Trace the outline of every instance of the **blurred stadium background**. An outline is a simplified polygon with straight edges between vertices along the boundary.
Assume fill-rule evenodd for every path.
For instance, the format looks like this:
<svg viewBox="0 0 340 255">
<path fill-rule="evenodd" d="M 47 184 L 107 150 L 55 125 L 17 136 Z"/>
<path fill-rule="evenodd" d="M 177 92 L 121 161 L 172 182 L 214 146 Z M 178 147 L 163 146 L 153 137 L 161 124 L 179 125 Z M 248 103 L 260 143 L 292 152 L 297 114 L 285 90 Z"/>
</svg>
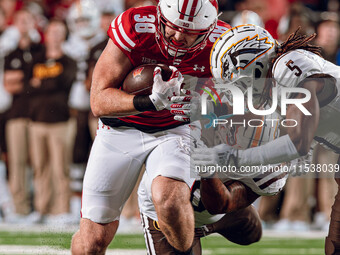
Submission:
<svg viewBox="0 0 340 255">
<path fill-rule="evenodd" d="M 85 118 L 86 134 L 82 136 L 87 140 L 86 149 L 91 147 L 91 124 L 96 122 L 91 115 L 89 109 L 84 110 L 81 105 L 70 105 L 71 114 L 69 122 L 69 133 L 65 134 L 71 141 L 68 150 L 74 156 L 70 159 L 71 193 L 69 212 L 59 212 L 54 207 L 44 214 L 36 212 L 32 202 L 35 196 L 32 167 L 28 159 L 25 172 L 28 198 L 30 208 L 21 211 L 15 210 L 11 204 L 12 195 L 8 192 L 7 185 L 12 186 L 9 182 L 10 170 L 8 166 L 9 151 L 6 146 L 5 126 L 7 121 L 6 114 L 11 108 L 11 96 L 3 89 L 3 60 L 16 46 L 11 44 L 15 38 L 7 29 L 13 28 L 14 17 L 20 9 L 25 8 L 33 15 L 33 27 L 35 32 L 31 33 L 32 41 L 43 44 L 43 31 L 51 18 L 69 19 L 69 8 L 78 0 L 0 0 L 0 171 L 0 254 L 69 254 L 71 236 L 78 229 L 79 217 L 81 183 L 88 151 L 81 153 L 74 146 L 77 134 L 76 124 L 81 112 Z M 277 197 L 256 200 L 256 205 L 263 220 L 264 236 L 260 242 L 246 247 L 236 246 L 216 234 L 202 239 L 204 254 L 274 254 L 324 254 L 324 239 L 327 233 L 330 211 L 336 189 L 335 183 L 331 176 L 320 176 L 323 178 L 295 178 L 287 184 L 285 190 Z M 219 0 L 221 19 L 235 25 L 247 23 L 253 23 L 266 27 L 278 41 L 283 41 L 300 26 L 300 32 L 310 34 L 314 32 L 318 34 L 314 43 L 323 47 L 323 54 L 325 58 L 339 65 L 340 61 L 339 46 L 340 31 L 339 22 L 340 0 Z M 145 254 L 145 244 L 139 220 L 135 191 L 126 206 L 118 234 L 111 245 L 108 254 Z M 103 21 L 106 16 L 111 20 L 125 9 L 136 6 L 156 4 L 157 0 L 96 0 Z M 333 160 L 334 156 L 326 153 L 320 148 L 315 148 L 314 155 L 325 154 L 326 163 Z M 88 60 L 81 60 L 87 62 L 90 68 L 85 73 L 90 77 L 92 63 Z M 68 22 L 71 36 L 75 32 L 71 27 L 72 22 Z M 88 54 L 97 45 L 87 47 Z M 82 80 L 84 87 L 89 78 Z M 104 24 L 102 33 L 106 34 Z"/>
</svg>

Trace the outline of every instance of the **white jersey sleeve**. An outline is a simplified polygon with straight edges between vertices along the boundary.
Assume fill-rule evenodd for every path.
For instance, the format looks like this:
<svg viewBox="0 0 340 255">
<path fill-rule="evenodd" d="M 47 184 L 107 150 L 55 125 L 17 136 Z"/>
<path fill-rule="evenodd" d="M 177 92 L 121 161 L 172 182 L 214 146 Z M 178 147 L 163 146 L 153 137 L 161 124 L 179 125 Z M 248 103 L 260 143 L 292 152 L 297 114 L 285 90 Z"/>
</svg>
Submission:
<svg viewBox="0 0 340 255">
<path fill-rule="evenodd" d="M 280 89 L 284 87 L 298 87 L 300 83 L 310 76 L 323 73 L 323 67 L 326 61 L 317 55 L 308 51 L 302 50 L 295 50 L 287 53 L 277 59 L 274 64 L 272 70 L 274 79 L 278 88 L 280 95 Z"/>
<path fill-rule="evenodd" d="M 305 50 L 294 50 L 282 56 L 275 62 L 272 70 L 275 81 L 280 96 L 280 90 L 284 87 L 297 87 L 307 78 L 318 79 L 324 83 L 323 89 L 317 93 L 320 109 L 319 125 L 315 133 L 314 139 L 318 142 L 323 144 L 328 148 L 340 154 L 340 131 L 339 127 L 340 123 L 340 84 L 339 79 L 340 71 L 340 67 L 339 67 L 317 55 Z"/>
<path fill-rule="evenodd" d="M 271 171 L 264 173 L 257 176 L 253 178 L 249 178 L 239 179 L 238 181 L 242 182 L 243 183 L 247 186 L 255 193 L 261 196 L 270 196 L 275 195 L 282 190 L 286 183 L 288 176 L 288 172 L 278 171 L 269 172 Z"/>
</svg>

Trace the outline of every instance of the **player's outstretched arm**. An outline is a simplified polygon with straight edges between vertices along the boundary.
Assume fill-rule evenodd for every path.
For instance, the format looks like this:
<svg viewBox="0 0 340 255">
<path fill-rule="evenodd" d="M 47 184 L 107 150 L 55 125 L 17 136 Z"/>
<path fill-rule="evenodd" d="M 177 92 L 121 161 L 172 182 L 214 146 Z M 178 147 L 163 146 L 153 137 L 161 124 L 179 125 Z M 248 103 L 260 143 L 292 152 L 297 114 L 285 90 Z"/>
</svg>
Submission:
<svg viewBox="0 0 340 255">
<path fill-rule="evenodd" d="M 296 105 L 290 105 L 287 110 L 287 119 L 294 119 L 297 123 L 296 127 L 287 128 L 287 132 L 295 147 L 299 154 L 302 156 L 306 155 L 309 151 L 316 131 L 319 123 L 319 103 L 317 97 L 317 93 L 323 88 L 323 83 L 314 80 L 309 81 L 305 82 L 303 88 L 308 89 L 311 93 L 311 99 L 303 105 L 311 114 L 310 116 L 305 115 L 298 109 Z M 300 93 L 297 98 L 302 97 Z"/>
<path fill-rule="evenodd" d="M 311 94 L 311 99 L 302 105 L 312 114 L 310 115 L 306 115 L 295 105 L 289 105 L 287 111 L 286 119 L 294 119 L 297 124 L 296 126 L 287 128 L 287 134 L 262 146 L 248 149 L 243 151 L 239 151 L 238 160 L 238 165 L 266 165 L 287 162 L 307 154 L 309 150 L 314 137 L 314 135 L 318 126 L 319 118 L 319 104 L 317 96 L 317 93 L 322 90 L 324 85 L 321 81 L 311 80 L 303 83 L 303 88 L 308 89 Z M 300 98 L 300 95 L 296 96 Z"/>
<path fill-rule="evenodd" d="M 218 178 L 202 178 L 201 181 L 200 191 L 202 200 L 204 206 L 210 214 L 217 214 L 226 213 L 234 211 L 245 208 L 253 203 L 259 196 L 244 184 L 238 181 L 229 181 L 224 183 Z"/>
<path fill-rule="evenodd" d="M 128 57 L 110 40 L 109 40 L 96 65 L 93 74 L 91 89 L 91 108 L 93 113 L 96 117 L 109 116 L 126 116 L 136 114 L 138 113 L 133 104 L 134 95 L 130 95 L 119 89 L 118 90 L 126 76 L 133 67 Z"/>
<path fill-rule="evenodd" d="M 216 164 L 223 165 L 233 165 L 237 167 L 244 166 L 266 165 L 287 162 L 307 154 L 310 148 L 319 120 L 319 103 L 317 98 L 317 94 L 323 87 L 323 83 L 315 80 L 312 80 L 305 82 L 303 87 L 309 90 L 311 94 L 311 99 L 302 105 L 312 114 L 307 116 L 294 105 L 290 105 L 288 106 L 286 119 L 294 119 L 298 124 L 294 127 L 287 128 L 287 134 L 264 145 L 244 150 L 237 150 L 225 144 L 217 146 L 213 148 L 203 148 L 193 149 L 192 157 L 196 165 L 212 165 Z"/>
</svg>

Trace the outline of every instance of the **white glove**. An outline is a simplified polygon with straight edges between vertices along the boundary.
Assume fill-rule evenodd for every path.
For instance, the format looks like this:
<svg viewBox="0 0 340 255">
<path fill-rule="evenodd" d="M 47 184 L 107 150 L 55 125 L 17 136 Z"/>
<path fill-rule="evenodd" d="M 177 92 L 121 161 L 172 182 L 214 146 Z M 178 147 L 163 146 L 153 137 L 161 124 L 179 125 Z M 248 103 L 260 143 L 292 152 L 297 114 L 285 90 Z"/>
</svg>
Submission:
<svg viewBox="0 0 340 255">
<path fill-rule="evenodd" d="M 236 166 L 237 157 L 238 151 L 230 146 L 226 144 L 221 144 L 211 148 L 204 147 L 193 149 L 191 157 L 192 158 L 195 169 L 200 169 L 197 172 L 201 177 L 206 178 L 213 175 L 217 170 L 218 172 L 218 167 L 228 166 L 229 165 Z"/>
<path fill-rule="evenodd" d="M 163 81 L 161 73 L 161 68 L 157 66 L 154 70 L 153 79 L 154 83 L 153 84 L 152 93 L 149 97 L 151 100 L 157 111 L 163 110 L 164 108 L 170 109 L 170 104 L 171 104 L 170 100 L 172 96 L 176 96 L 180 94 L 180 87 L 184 79 L 181 73 L 174 66 L 169 66 L 172 71 L 172 75 L 168 81 Z"/>
<path fill-rule="evenodd" d="M 200 115 L 200 111 L 201 99 L 199 93 L 198 93 L 194 91 L 182 89 L 181 92 L 186 95 L 184 96 L 174 96 L 170 99 L 173 104 L 171 104 L 171 108 L 170 112 L 174 115 L 174 119 L 178 121 L 187 122 L 194 121 L 200 119 L 201 113 Z"/>
</svg>

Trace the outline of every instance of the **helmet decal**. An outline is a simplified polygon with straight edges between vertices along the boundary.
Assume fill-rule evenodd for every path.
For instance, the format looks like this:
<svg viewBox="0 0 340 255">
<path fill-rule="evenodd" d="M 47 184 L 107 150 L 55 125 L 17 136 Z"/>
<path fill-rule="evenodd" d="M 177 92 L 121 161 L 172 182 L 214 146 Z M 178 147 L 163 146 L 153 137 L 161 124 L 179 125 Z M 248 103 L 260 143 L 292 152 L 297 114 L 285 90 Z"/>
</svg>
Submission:
<svg viewBox="0 0 340 255">
<path fill-rule="evenodd" d="M 265 85 L 265 79 L 271 66 L 271 60 L 275 57 L 276 53 L 275 51 L 277 43 L 275 39 L 264 28 L 250 24 L 245 25 L 240 25 L 228 30 L 216 40 L 210 54 L 210 68 L 214 78 L 216 81 L 224 83 L 231 82 L 243 89 L 252 86 L 254 90 L 261 91 Z"/>
<path fill-rule="evenodd" d="M 179 10 L 180 15 L 180 19 L 186 20 L 192 22 L 194 17 L 195 16 L 196 16 L 199 10 L 200 10 L 202 6 L 202 2 L 197 0 L 191 1 L 187 0 L 184 0 L 181 10 Z"/>
<path fill-rule="evenodd" d="M 222 78 L 227 79 L 232 79 L 232 72 L 229 70 L 236 70 L 242 68 L 243 70 L 246 68 L 257 59 L 264 54 L 274 47 L 275 44 L 268 39 L 268 37 L 260 38 L 257 33 L 253 38 L 246 37 L 232 45 L 222 54 L 220 61 L 222 73 Z"/>
</svg>

